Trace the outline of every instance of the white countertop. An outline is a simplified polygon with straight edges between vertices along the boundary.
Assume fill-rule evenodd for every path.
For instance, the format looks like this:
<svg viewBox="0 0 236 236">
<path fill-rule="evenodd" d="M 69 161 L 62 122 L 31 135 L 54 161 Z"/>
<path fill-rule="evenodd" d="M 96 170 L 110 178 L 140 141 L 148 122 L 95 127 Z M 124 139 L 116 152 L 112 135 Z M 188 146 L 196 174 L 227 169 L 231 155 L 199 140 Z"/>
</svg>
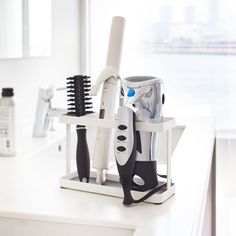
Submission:
<svg viewBox="0 0 236 236">
<path fill-rule="evenodd" d="M 214 119 L 211 117 L 202 117 L 200 118 L 193 118 L 183 121 L 177 119 L 177 123 L 186 125 L 186 128 L 174 153 L 172 159 L 173 180 L 176 184 L 176 191 L 175 195 L 161 205 L 149 204 L 145 203 L 128 207 L 123 207 L 121 199 L 117 198 L 64 189 L 59 188 L 59 178 L 65 174 L 65 160 L 40 158 L 33 158 L 26 154 L 13 158 L 0 158 L 0 217 L 10 217 L 28 219 L 35 219 L 59 222 L 86 224 L 100 226 L 136 229 L 134 236 L 147 235 L 182 235 L 180 236 L 198 235 L 202 224 L 209 177 L 210 173 L 211 161 L 215 135 L 214 124 Z M 34 149 L 40 149 L 44 145 L 49 145 L 54 137 L 39 140 L 31 140 Z M 23 158 L 23 156 L 28 156 L 28 158 Z"/>
</svg>

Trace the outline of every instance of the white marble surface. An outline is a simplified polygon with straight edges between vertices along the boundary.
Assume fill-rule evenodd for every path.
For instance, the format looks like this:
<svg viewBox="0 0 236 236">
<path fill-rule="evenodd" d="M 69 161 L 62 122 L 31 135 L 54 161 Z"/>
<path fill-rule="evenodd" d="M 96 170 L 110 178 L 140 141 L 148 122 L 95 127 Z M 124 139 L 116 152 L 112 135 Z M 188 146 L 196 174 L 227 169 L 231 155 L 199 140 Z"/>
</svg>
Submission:
<svg viewBox="0 0 236 236">
<path fill-rule="evenodd" d="M 186 125 L 186 128 L 173 155 L 173 162 L 172 166 L 173 176 L 173 180 L 176 184 L 176 194 L 162 205 L 142 204 L 129 207 L 123 207 L 121 199 L 117 198 L 64 189 L 60 189 L 59 184 L 59 178 L 65 174 L 65 160 L 50 158 L 34 158 L 29 156 L 51 143 L 61 135 L 55 134 L 45 139 L 38 140 L 29 138 L 28 143 L 25 142 L 25 147 L 29 146 L 20 156 L 13 158 L 0 158 L 0 217 L 9 217 L 27 219 L 33 219 L 56 222 L 61 222 L 99 226 L 134 229 L 134 236 L 147 235 L 179 235 L 183 236 L 196 235 L 200 235 L 207 191 L 207 186 L 210 170 L 213 146 L 215 133 L 214 128 L 214 119 L 211 117 L 198 117 L 200 118 L 177 119 L 177 123 Z"/>
</svg>

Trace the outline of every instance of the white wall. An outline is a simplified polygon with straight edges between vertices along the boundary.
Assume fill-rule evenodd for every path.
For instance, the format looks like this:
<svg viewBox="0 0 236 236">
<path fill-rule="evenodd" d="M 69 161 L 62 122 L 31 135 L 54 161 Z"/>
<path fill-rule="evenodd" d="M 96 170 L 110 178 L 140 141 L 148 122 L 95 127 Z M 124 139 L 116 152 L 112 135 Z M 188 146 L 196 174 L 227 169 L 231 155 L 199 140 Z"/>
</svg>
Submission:
<svg viewBox="0 0 236 236">
<path fill-rule="evenodd" d="M 22 12 L 22 1 L 20 0 L 1 0 L 0 3 L 0 58 L 8 58 L 12 57 L 17 58 L 22 57 L 22 53 L 23 49 L 22 47 L 23 41 L 23 37 L 22 27 L 23 29 L 22 20 L 23 19 Z"/>
<path fill-rule="evenodd" d="M 35 111 L 38 88 L 40 84 L 54 84 L 57 86 L 65 85 L 65 78 L 78 73 L 79 69 L 79 28 L 78 30 L 79 22 L 78 13 L 79 11 L 78 0 L 72 0 L 68 1 L 62 0 L 52 0 L 52 51 L 50 57 L 40 58 L 16 59 L 4 60 L 0 60 L 0 89 L 3 87 L 10 86 L 14 87 L 18 102 L 18 123 L 27 122 L 28 120 L 33 118 Z"/>
</svg>

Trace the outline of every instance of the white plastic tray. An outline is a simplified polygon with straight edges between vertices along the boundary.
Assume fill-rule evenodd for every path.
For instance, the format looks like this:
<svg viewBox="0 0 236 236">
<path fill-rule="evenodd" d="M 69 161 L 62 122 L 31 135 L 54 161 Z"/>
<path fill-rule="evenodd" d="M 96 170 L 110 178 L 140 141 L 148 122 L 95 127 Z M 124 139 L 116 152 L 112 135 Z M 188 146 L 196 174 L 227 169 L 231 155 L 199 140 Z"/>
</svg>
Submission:
<svg viewBox="0 0 236 236">
<path fill-rule="evenodd" d="M 116 128 L 117 119 L 99 119 L 98 117 L 98 113 L 93 113 L 83 116 L 79 117 L 67 115 L 61 115 L 59 119 L 61 123 L 70 124 L 78 124 L 82 125 L 98 127 L 105 128 Z M 164 117 L 163 117 L 161 123 L 159 119 L 155 120 L 154 118 L 151 122 L 136 122 L 136 128 L 138 131 L 157 132 L 162 132 L 166 130 L 170 129 L 176 126 L 176 122 L 174 118 Z"/>
<path fill-rule="evenodd" d="M 95 183 L 96 176 L 96 172 L 91 170 L 90 175 L 90 183 L 84 183 L 79 181 L 77 172 L 73 172 L 67 175 L 63 176 L 60 180 L 60 186 L 64 188 L 76 190 L 93 193 L 111 196 L 121 198 L 123 198 L 123 191 L 120 183 L 119 182 L 119 176 L 116 174 L 111 174 L 107 173 L 106 177 L 106 181 L 103 185 L 99 185 Z M 165 188 L 160 189 L 157 193 L 153 195 L 145 201 L 150 203 L 161 204 L 173 195 L 175 191 L 175 186 L 173 183 L 170 188 L 168 190 Z M 132 195 L 134 199 L 138 199 L 144 196 L 148 191 L 146 192 L 131 191 Z M 164 184 L 160 180 L 159 185 Z M 138 179 L 136 179 L 135 182 L 138 182 Z"/>
</svg>

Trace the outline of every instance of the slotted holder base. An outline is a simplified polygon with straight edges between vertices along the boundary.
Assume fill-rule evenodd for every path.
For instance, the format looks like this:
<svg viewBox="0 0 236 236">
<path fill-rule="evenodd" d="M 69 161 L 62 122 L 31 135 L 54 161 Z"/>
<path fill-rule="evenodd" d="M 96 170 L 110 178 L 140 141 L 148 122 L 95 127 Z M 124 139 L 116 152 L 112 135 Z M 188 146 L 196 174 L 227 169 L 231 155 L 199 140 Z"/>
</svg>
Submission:
<svg viewBox="0 0 236 236">
<path fill-rule="evenodd" d="M 118 172 L 114 171 L 114 167 L 108 170 L 106 174 L 106 180 L 104 184 L 100 185 L 96 184 L 96 171 L 91 169 L 90 174 L 90 179 L 89 183 L 79 182 L 77 171 L 71 173 L 71 155 L 70 151 L 71 141 L 71 125 L 81 125 L 105 128 L 111 128 L 115 129 L 117 121 L 116 119 L 99 119 L 97 113 L 93 113 L 91 114 L 79 117 L 67 115 L 62 115 L 60 118 L 60 122 L 66 124 L 66 175 L 60 178 L 60 187 L 70 189 L 94 193 L 122 198 L 123 198 L 123 192 L 121 184 L 119 182 L 119 177 Z M 165 181 L 159 181 L 160 186 L 161 184 L 166 183 L 159 191 L 144 201 L 147 202 L 159 204 L 164 202 L 174 194 L 175 190 L 175 186 L 171 179 L 171 131 L 176 125 L 175 118 L 162 118 L 162 120 L 153 120 L 150 122 L 136 122 L 136 128 L 138 131 L 155 132 L 167 132 L 167 141 L 166 150 L 167 148 L 166 173 L 167 177 Z M 144 196 L 148 192 L 141 192 L 132 190 L 132 195 L 134 199 L 138 199 Z M 140 181 L 137 177 L 134 182 L 138 182 Z"/>
</svg>

